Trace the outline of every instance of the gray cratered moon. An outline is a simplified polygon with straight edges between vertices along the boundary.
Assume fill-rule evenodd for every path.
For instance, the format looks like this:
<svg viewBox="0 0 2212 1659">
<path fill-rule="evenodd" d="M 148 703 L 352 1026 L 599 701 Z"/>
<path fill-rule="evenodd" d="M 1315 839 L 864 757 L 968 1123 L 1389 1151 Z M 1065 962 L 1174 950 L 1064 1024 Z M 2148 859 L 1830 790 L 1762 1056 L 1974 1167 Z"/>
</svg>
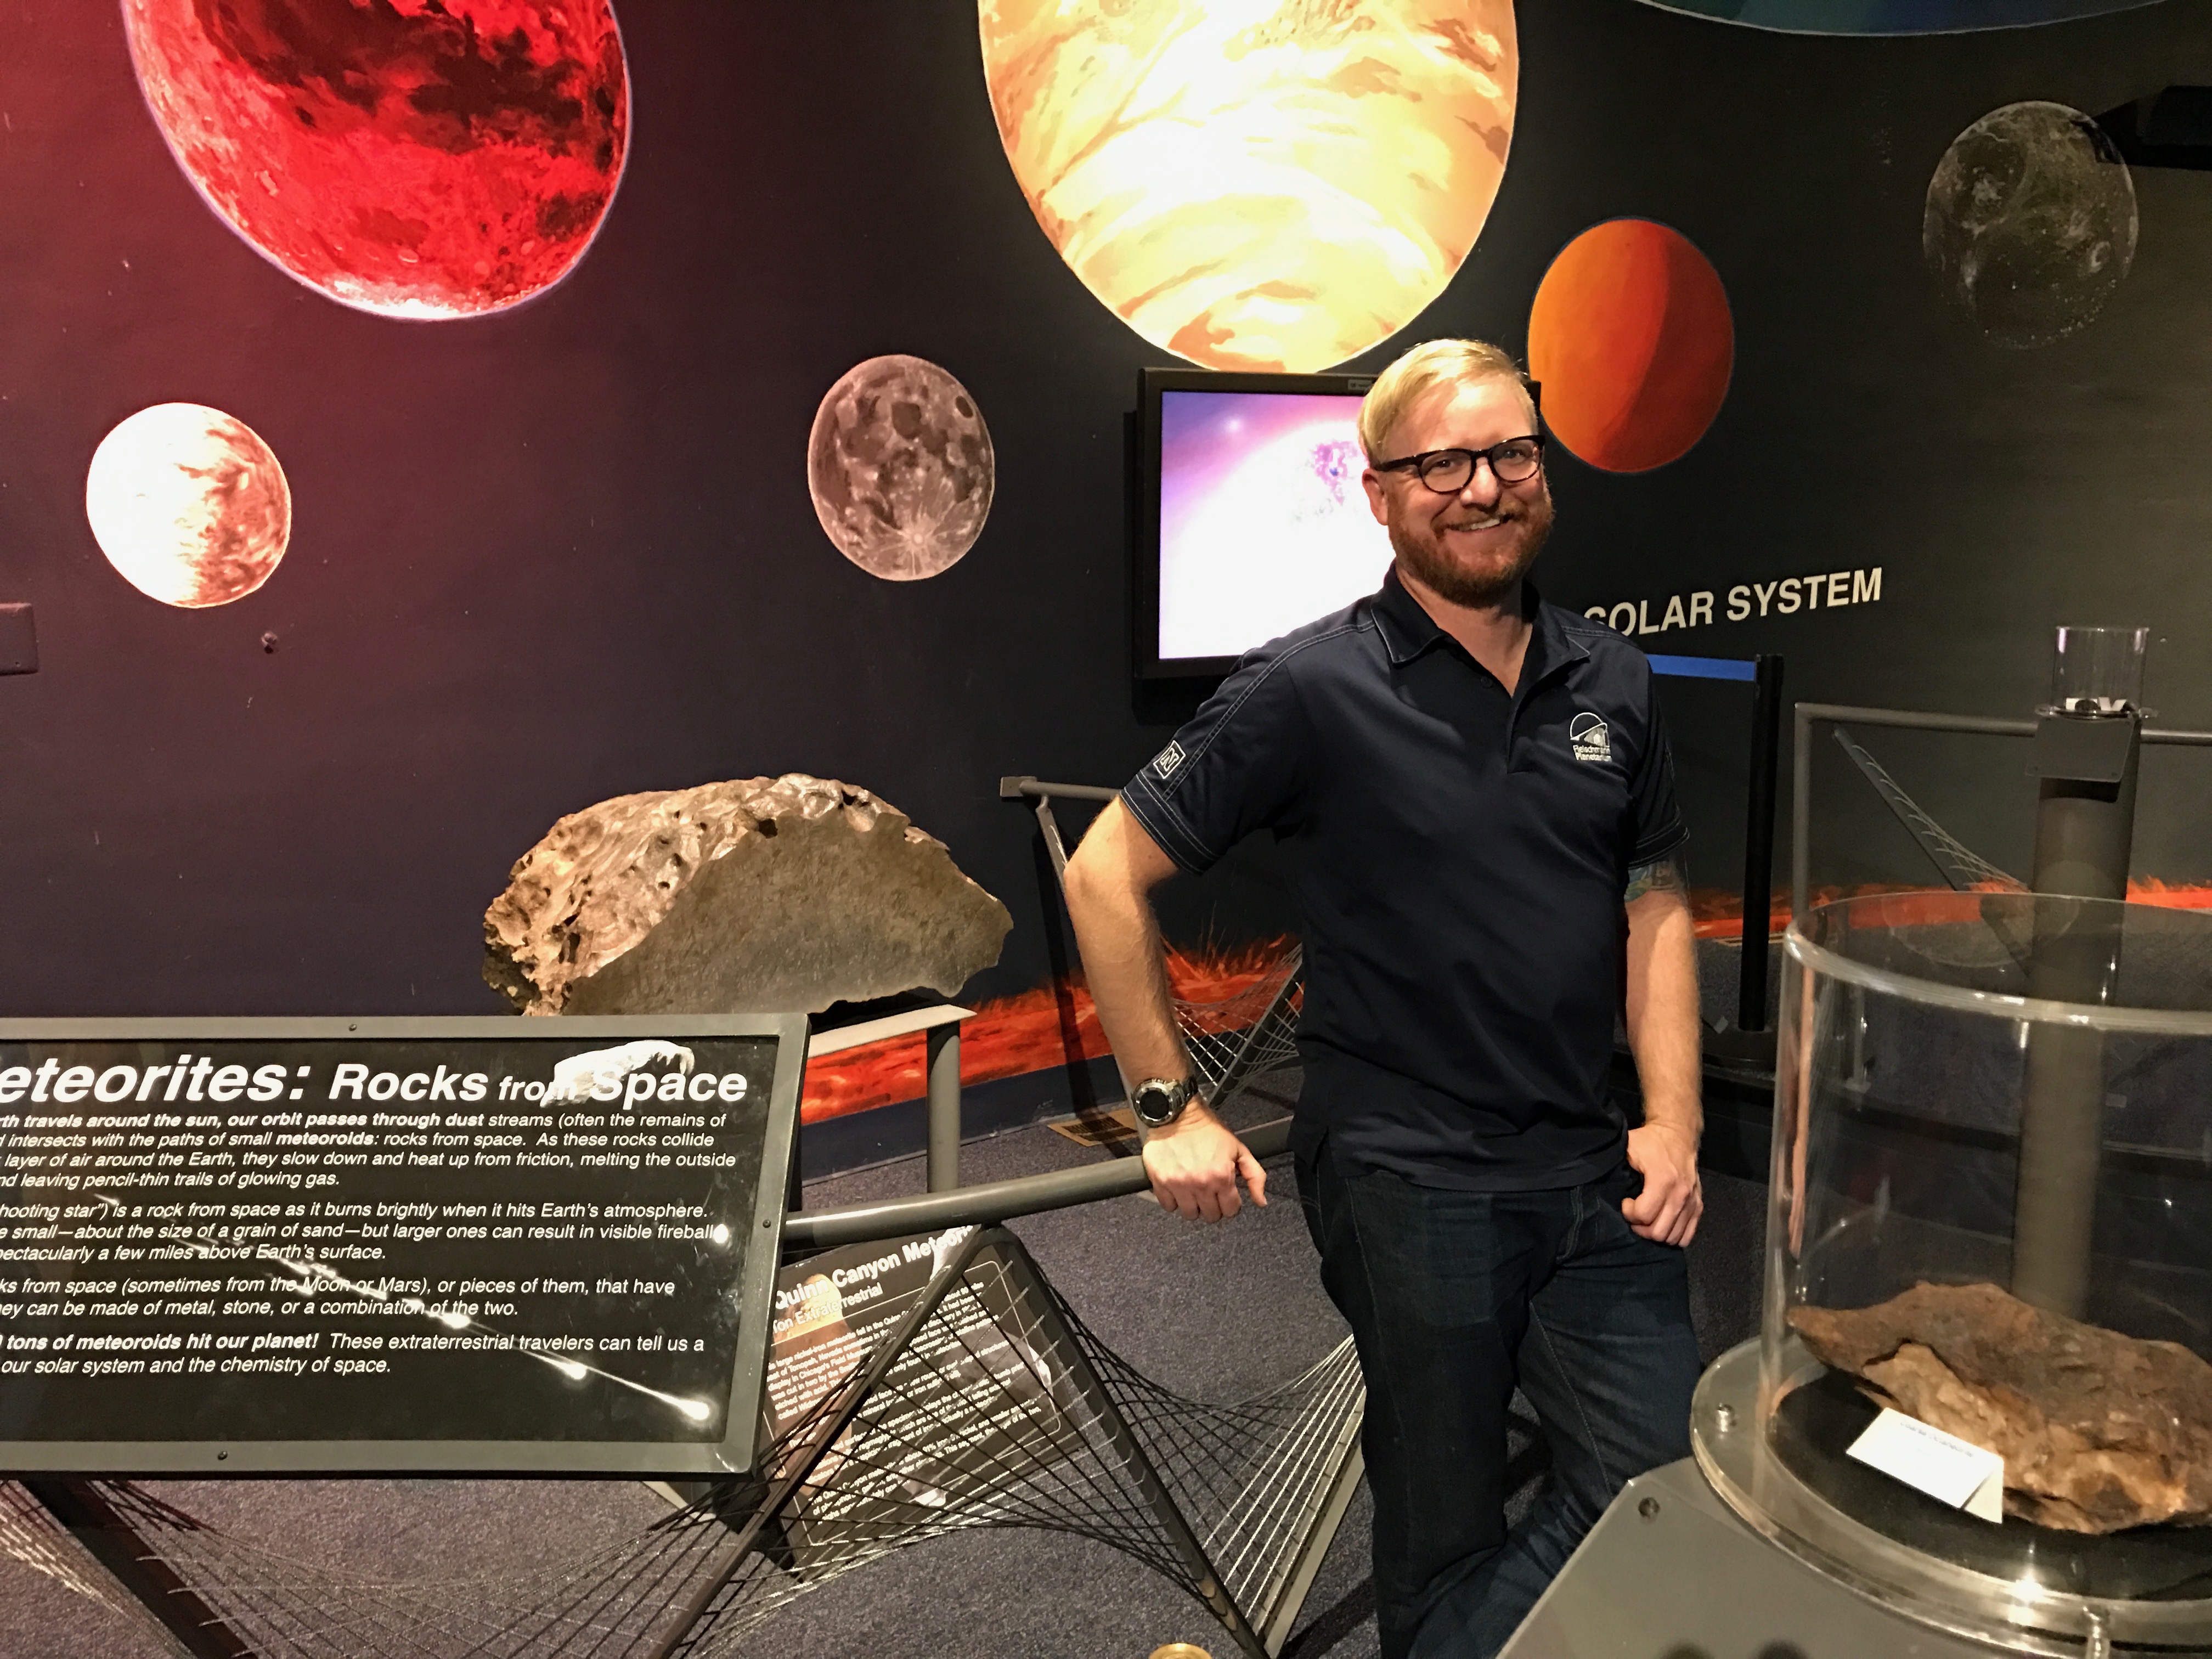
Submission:
<svg viewBox="0 0 2212 1659">
<path fill-rule="evenodd" d="M 975 401 L 954 376 L 927 360 L 896 354 L 866 360 L 847 372 L 823 398 L 814 421 L 809 445 L 808 473 L 812 501 L 825 533 L 848 559 L 876 576 L 892 580 L 920 580 L 942 573 L 972 547 L 988 514 L 994 490 L 994 456 L 988 428 Z"/>
<path fill-rule="evenodd" d="M 2113 141 L 2087 116 L 2063 104 L 2030 101 L 2006 106 L 1982 117 L 1954 140 L 1929 180 L 1923 219 L 1923 252 L 1943 289 L 1993 343 L 2017 349 L 2046 345 L 2080 330 L 2094 319 L 2125 279 L 2136 250 L 2138 221 L 2132 178 Z"/>
</svg>

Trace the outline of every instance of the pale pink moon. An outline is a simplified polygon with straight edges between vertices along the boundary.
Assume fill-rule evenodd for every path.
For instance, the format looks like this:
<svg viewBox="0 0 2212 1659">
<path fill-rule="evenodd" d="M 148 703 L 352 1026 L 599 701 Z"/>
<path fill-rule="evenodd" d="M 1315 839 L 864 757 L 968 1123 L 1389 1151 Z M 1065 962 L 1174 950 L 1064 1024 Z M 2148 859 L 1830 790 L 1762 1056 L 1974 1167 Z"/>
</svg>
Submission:
<svg viewBox="0 0 2212 1659">
<path fill-rule="evenodd" d="M 271 448 L 252 429 L 224 411 L 194 404 L 170 403 L 144 408 L 114 428 L 99 445 L 88 471 L 85 510 L 96 542 L 118 572 L 148 597 L 179 608 L 201 608 L 229 603 L 255 591 L 271 575 L 288 548 L 292 504 L 286 477 Z"/>
</svg>

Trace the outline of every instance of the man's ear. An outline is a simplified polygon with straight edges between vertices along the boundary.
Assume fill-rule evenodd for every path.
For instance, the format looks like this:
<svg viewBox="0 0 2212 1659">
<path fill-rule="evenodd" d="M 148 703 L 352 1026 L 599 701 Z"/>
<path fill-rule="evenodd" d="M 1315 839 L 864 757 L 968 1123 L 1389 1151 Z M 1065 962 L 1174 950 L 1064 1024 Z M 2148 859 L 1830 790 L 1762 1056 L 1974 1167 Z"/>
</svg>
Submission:
<svg viewBox="0 0 2212 1659">
<path fill-rule="evenodd" d="M 1383 482 L 1380 475 L 1370 467 L 1362 473 L 1362 482 L 1374 518 L 1378 524 L 1388 525 Z"/>
</svg>

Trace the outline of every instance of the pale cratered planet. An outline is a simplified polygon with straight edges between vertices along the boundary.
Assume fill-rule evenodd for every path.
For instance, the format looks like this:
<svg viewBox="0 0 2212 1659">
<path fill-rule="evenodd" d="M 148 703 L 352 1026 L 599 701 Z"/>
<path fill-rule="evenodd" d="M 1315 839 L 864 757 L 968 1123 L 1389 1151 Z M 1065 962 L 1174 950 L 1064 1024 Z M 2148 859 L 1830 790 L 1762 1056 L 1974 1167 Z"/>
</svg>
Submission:
<svg viewBox="0 0 2212 1659">
<path fill-rule="evenodd" d="M 2022 349 L 2051 343 L 2093 322 L 2118 289 L 2131 266 L 2139 222 L 2130 171 L 2110 137 L 2088 116 L 2062 104 L 2030 100 L 2006 106 L 1982 117 L 1953 141 L 1930 179 L 1923 216 L 1923 252 L 1945 290 L 1994 344 Z"/>
<path fill-rule="evenodd" d="M 808 477 L 813 503 L 824 532 L 844 555 L 866 571 L 885 580 L 910 580 L 937 575 L 963 557 L 978 537 L 990 509 L 994 489 L 994 455 L 988 428 L 974 399 L 953 376 L 933 362 L 895 354 L 870 359 L 848 370 L 822 399 L 809 443 Z"/>
<path fill-rule="evenodd" d="M 173 606 L 199 608 L 229 603 L 255 591 L 271 575 L 289 545 L 292 502 L 284 474 L 271 448 L 246 424 L 222 410 L 194 404 L 170 403 L 144 408 L 114 428 L 99 445 L 88 471 L 85 508 L 94 538 L 117 571 L 147 596 Z"/>
</svg>

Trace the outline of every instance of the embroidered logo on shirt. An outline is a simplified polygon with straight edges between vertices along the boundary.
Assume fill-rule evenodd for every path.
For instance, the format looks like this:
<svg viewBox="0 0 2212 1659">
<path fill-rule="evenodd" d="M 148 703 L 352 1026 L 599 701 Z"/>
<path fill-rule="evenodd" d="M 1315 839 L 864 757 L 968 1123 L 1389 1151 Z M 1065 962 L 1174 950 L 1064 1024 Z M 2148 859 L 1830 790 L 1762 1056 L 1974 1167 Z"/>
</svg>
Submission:
<svg viewBox="0 0 2212 1659">
<path fill-rule="evenodd" d="M 1603 763 L 1611 761 L 1609 731 L 1606 722 L 1594 712 L 1583 711 L 1577 714 L 1570 724 L 1568 734 L 1576 758 L 1583 762 Z"/>
<path fill-rule="evenodd" d="M 1172 741 L 1159 754 L 1152 763 L 1152 769 L 1158 778 L 1164 781 L 1170 777 L 1182 763 L 1187 756 L 1178 742 Z"/>
</svg>

